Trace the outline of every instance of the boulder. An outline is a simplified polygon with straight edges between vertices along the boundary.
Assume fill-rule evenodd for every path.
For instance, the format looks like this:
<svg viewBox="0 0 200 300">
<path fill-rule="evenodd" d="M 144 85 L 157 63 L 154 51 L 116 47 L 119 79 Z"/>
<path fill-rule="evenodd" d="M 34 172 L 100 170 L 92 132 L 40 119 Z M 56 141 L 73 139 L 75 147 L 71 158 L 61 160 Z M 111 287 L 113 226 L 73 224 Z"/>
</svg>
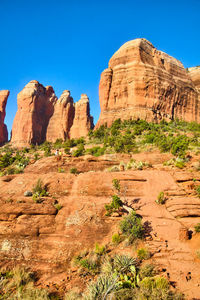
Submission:
<svg viewBox="0 0 200 300">
<path fill-rule="evenodd" d="M 75 114 L 72 127 L 71 127 L 69 136 L 71 137 L 69 138 L 78 138 L 86 136 L 88 134 L 89 130 L 93 128 L 94 127 L 93 122 L 93 118 L 94 117 L 90 116 L 90 110 L 89 99 L 87 95 L 82 93 L 81 98 L 78 102 L 75 103 Z"/>
<path fill-rule="evenodd" d="M 109 62 L 109 67 L 102 72 L 99 88 L 99 93 L 101 112 L 99 120 L 96 127 L 106 123 L 109 127 L 115 119 L 121 118 L 122 120 L 129 119 L 144 119 L 148 121 L 159 121 L 163 119 L 172 120 L 176 118 L 183 119 L 187 121 L 199 121 L 198 96 L 198 92 L 188 73 L 181 63 L 176 59 L 156 49 L 150 42 L 145 39 L 137 39 L 125 43 L 112 57 Z"/>
<path fill-rule="evenodd" d="M 6 113 L 5 111 L 8 97 L 9 95 L 9 91 L 7 90 L 1 90 L 0 93 L 0 145 L 8 141 L 8 134 L 7 127 L 4 123 L 4 121 Z"/>
<path fill-rule="evenodd" d="M 70 95 L 70 91 L 66 90 L 65 90 L 57 101 L 54 102 L 54 112 L 50 120 L 47 128 L 46 139 L 47 140 L 51 142 L 55 142 L 57 140 L 55 139 L 60 139 L 64 140 L 69 137 L 69 131 L 73 123 L 74 116 L 75 110 L 73 102 L 73 98 Z"/>
</svg>

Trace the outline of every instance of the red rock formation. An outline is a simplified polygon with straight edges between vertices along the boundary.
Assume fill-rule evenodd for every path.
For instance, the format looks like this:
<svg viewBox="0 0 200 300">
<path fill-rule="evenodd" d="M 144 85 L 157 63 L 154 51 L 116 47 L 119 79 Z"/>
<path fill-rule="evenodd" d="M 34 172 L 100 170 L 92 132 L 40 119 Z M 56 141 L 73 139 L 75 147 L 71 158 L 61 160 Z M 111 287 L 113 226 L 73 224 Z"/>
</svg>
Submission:
<svg viewBox="0 0 200 300">
<path fill-rule="evenodd" d="M 183 119 L 189 121 L 199 121 L 198 96 L 197 90 L 187 72 L 179 61 L 172 57 L 156 49 L 151 43 L 144 39 L 138 39 L 125 43 L 112 57 L 109 62 L 109 68 L 102 72 L 99 89 L 99 95 L 101 108 L 101 112 L 97 127 L 106 123 L 109 125 L 117 118 L 125 119 L 136 118 L 146 119 L 148 121 L 158 121 L 164 118 L 169 120 L 176 118 Z"/>
<path fill-rule="evenodd" d="M 50 141 L 51 142 L 55 142 L 57 138 L 64 140 L 69 137 L 69 131 L 73 123 L 74 115 L 74 111 L 75 111 L 73 103 L 73 99 L 70 95 L 70 91 L 66 90 L 62 93 L 62 94 L 60 98 L 55 102 L 54 103 L 54 112 L 49 122 L 47 129 L 46 140 Z"/>
<path fill-rule="evenodd" d="M 22 146 L 30 144 L 39 144 L 45 141 L 46 135 L 46 131 L 48 123 L 50 118 L 53 113 L 53 104 L 56 99 L 53 88 L 49 86 L 45 88 L 45 87 L 38 82 L 34 80 L 28 83 L 25 87 L 18 95 L 18 110 L 15 117 L 12 130 L 12 136 L 11 141 L 14 145 L 18 146 Z"/>
<path fill-rule="evenodd" d="M 93 117 L 90 116 L 90 111 L 89 100 L 86 94 L 82 94 L 81 97 L 81 99 L 79 101 L 75 103 L 75 115 L 74 119 L 73 124 L 70 130 L 70 138 L 77 138 L 85 136 L 88 134 L 89 130 L 93 128 Z"/>
<path fill-rule="evenodd" d="M 200 89 L 200 66 L 196 66 L 198 67 L 193 67 L 188 69 L 189 75 L 191 78 L 196 88 Z"/>
<path fill-rule="evenodd" d="M 25 87 L 18 95 L 18 110 L 13 125 L 11 142 L 16 146 L 25 146 L 31 144 L 40 144 L 46 140 L 54 142 L 59 138 L 64 140 L 69 137 L 77 138 L 82 136 L 86 136 L 93 125 L 93 119 L 90 115 L 89 101 L 86 95 L 81 95 L 81 100 L 74 104 L 69 91 L 66 89 L 58 100 L 52 87 L 48 85 L 46 88 L 37 81 L 33 80 L 28 83 Z"/>
<path fill-rule="evenodd" d="M 0 91 L 0 144 L 2 144 L 8 141 L 8 134 L 7 127 L 4 123 L 5 115 L 6 114 L 5 111 L 6 106 L 8 97 L 9 95 L 9 91 L 7 90 L 4 90 Z"/>
</svg>

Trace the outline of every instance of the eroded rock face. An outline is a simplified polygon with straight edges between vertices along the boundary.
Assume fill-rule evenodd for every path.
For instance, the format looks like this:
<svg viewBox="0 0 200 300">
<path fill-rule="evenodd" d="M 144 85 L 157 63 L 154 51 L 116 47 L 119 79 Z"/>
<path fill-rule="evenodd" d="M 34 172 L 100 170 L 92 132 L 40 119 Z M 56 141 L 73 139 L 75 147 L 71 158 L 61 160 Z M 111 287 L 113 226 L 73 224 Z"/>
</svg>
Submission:
<svg viewBox="0 0 200 300">
<path fill-rule="evenodd" d="M 47 130 L 46 139 L 47 140 L 51 142 L 55 142 L 57 140 L 55 139 L 60 139 L 64 140 L 69 137 L 69 131 L 73 123 L 75 108 L 74 109 L 73 99 L 70 95 L 70 91 L 66 90 L 62 93 L 62 94 L 60 98 L 54 103 L 54 112 L 49 122 Z"/>
<path fill-rule="evenodd" d="M 196 66 L 198 67 L 192 67 L 188 69 L 189 75 L 191 78 L 196 88 L 200 89 L 200 66 Z M 199 91 L 200 93 L 200 90 Z"/>
<path fill-rule="evenodd" d="M 176 118 L 183 119 L 187 121 L 199 121 L 199 110 L 198 93 L 195 86 L 181 62 L 170 56 L 156 49 L 151 43 L 144 39 L 138 39 L 125 43 L 112 57 L 109 62 L 109 67 L 102 73 L 99 88 L 99 94 L 101 109 L 101 114 L 97 126 L 107 123 L 109 126 L 117 118 L 125 119 L 136 118 L 145 119 L 148 121 L 158 121 L 164 118 L 168 120 Z"/>
<path fill-rule="evenodd" d="M 4 123 L 5 116 L 6 114 L 5 110 L 7 102 L 8 97 L 9 95 L 9 91 L 7 90 L 3 90 L 1 91 L 0 92 L 0 145 L 8 141 L 8 134 L 7 127 Z"/>
<path fill-rule="evenodd" d="M 56 99 L 53 88 L 50 86 L 46 87 L 46 88 L 37 81 L 33 80 L 34 81 L 30 81 L 18 95 L 18 110 L 15 117 L 12 130 L 12 135 L 11 142 L 17 146 L 22 146 L 30 144 L 39 144 L 45 141 L 46 137 L 46 131 L 49 121 L 49 120 L 53 113 L 53 104 Z"/>
<path fill-rule="evenodd" d="M 90 111 L 89 100 L 86 94 L 82 94 L 81 97 L 81 99 L 77 102 L 75 104 L 75 116 L 73 122 L 73 124 L 70 130 L 70 138 L 77 138 L 86 136 L 88 134 L 89 130 L 93 128 L 94 127 L 93 122 L 93 117 L 90 116 Z"/>
<path fill-rule="evenodd" d="M 31 144 L 41 144 L 46 140 L 54 142 L 58 139 L 62 139 L 64 140 L 70 136 L 75 137 L 86 136 L 93 125 L 93 119 L 90 115 L 89 101 L 87 95 L 82 95 L 82 99 L 75 104 L 74 103 L 69 91 L 65 90 L 59 99 L 56 96 L 52 87 L 50 86 L 45 87 L 37 81 L 33 80 L 28 83 L 25 87 L 18 95 L 18 110 L 14 120 L 11 141 L 15 146 L 25 146 Z M 70 130 L 72 130 L 72 135 L 70 131 Z"/>
</svg>

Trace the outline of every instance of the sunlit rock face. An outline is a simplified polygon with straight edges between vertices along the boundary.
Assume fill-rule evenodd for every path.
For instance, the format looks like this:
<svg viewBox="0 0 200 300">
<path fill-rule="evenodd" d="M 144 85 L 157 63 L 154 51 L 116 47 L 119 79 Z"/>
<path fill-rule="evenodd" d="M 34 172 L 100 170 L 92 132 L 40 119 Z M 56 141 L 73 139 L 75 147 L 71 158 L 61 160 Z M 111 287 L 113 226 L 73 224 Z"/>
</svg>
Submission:
<svg viewBox="0 0 200 300">
<path fill-rule="evenodd" d="M 200 66 L 196 66 L 198 67 L 192 67 L 188 69 L 188 73 L 192 80 L 196 88 L 200 89 Z"/>
<path fill-rule="evenodd" d="M 69 137 L 69 131 L 73 123 L 74 117 L 75 108 L 74 107 L 73 99 L 70 95 L 70 91 L 66 90 L 65 90 L 57 101 L 54 102 L 54 112 L 49 122 L 47 129 L 46 139 L 51 142 L 55 142 L 57 140 L 55 139 L 60 139 L 64 140 Z"/>
<path fill-rule="evenodd" d="M 93 119 L 90 115 L 89 100 L 87 96 L 83 94 L 80 101 L 74 104 L 73 99 L 70 95 L 70 91 L 66 90 L 64 91 L 59 99 L 56 96 L 52 87 L 50 86 L 45 87 L 37 81 L 33 80 L 28 83 L 18 95 L 18 109 L 13 124 L 11 141 L 14 146 L 20 147 L 32 144 L 40 144 L 46 141 L 54 142 L 58 139 L 64 140 L 70 136 L 76 138 L 87 135 L 89 131 L 93 126 Z"/>
<path fill-rule="evenodd" d="M 181 62 L 165 53 L 158 50 L 148 41 L 144 39 L 138 39 L 125 43 L 110 59 L 108 68 L 102 72 L 99 88 L 99 93 L 101 112 L 97 127 L 103 124 L 111 125 L 114 120 L 118 118 L 125 119 L 136 118 L 144 119 L 148 121 L 159 121 L 163 119 L 169 120 L 177 118 L 189 121 L 199 121 L 199 111 L 198 92 L 193 82 Z"/>
<path fill-rule="evenodd" d="M 39 144 L 45 141 L 46 135 L 46 131 L 49 120 L 53 113 L 53 103 L 56 99 L 53 88 L 49 86 L 45 88 L 42 84 L 35 80 L 32 80 L 25 86 L 23 90 L 19 93 L 17 98 L 18 108 L 14 121 L 12 131 L 12 135 L 11 142 L 17 146 L 22 146 L 30 144 Z"/>
<path fill-rule="evenodd" d="M 5 111 L 8 97 L 9 95 L 9 91 L 7 90 L 1 90 L 0 93 L 0 145 L 8 141 L 8 134 L 7 127 L 4 123 L 4 121 L 6 113 Z"/>
<path fill-rule="evenodd" d="M 94 127 L 93 122 L 93 117 L 91 117 L 90 112 L 89 98 L 88 97 L 86 94 L 82 94 L 81 97 L 81 99 L 77 102 L 76 102 L 74 106 L 75 108 L 75 116 L 73 122 L 73 124 L 70 130 L 70 138 L 77 138 L 86 136 L 88 134 L 89 130 L 93 128 Z"/>
</svg>

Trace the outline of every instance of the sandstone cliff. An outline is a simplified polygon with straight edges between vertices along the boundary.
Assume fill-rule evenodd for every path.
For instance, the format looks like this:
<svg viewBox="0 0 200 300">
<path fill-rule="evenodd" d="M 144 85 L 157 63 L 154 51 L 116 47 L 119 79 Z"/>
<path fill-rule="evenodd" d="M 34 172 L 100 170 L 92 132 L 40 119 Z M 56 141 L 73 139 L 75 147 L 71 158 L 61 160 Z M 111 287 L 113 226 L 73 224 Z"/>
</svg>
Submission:
<svg viewBox="0 0 200 300">
<path fill-rule="evenodd" d="M 5 115 L 6 114 L 5 111 L 6 106 L 8 97 L 9 95 L 9 91 L 7 90 L 4 90 L 0 91 L 0 144 L 2 144 L 8 141 L 8 134 L 7 127 L 4 123 Z"/>
<path fill-rule="evenodd" d="M 196 88 L 200 89 L 200 66 L 196 66 L 198 67 L 192 67 L 188 69 L 189 75 L 191 78 Z"/>
<path fill-rule="evenodd" d="M 89 100 L 86 94 L 82 94 L 81 97 L 81 99 L 77 102 L 75 104 L 75 116 L 73 122 L 73 124 L 70 130 L 70 138 L 78 138 L 84 136 L 85 136 L 88 134 L 89 130 L 93 128 L 93 117 L 90 116 L 90 111 Z"/>
<path fill-rule="evenodd" d="M 49 122 L 47 130 L 46 139 L 47 140 L 51 142 L 55 142 L 57 138 L 64 140 L 69 137 L 69 131 L 73 123 L 75 109 L 74 108 L 73 99 L 70 95 L 70 92 L 66 89 L 62 94 L 60 98 L 54 103 L 54 112 Z"/>
<path fill-rule="evenodd" d="M 199 110 L 198 93 L 195 86 L 181 62 L 170 56 L 156 49 L 151 43 L 144 39 L 137 39 L 126 43 L 112 56 L 109 62 L 109 67 L 102 73 L 99 88 L 99 93 L 101 112 L 97 127 L 106 122 L 109 126 L 117 118 L 125 119 L 136 118 L 146 119 L 148 121 L 158 121 L 164 118 L 168 120 L 176 118 L 183 119 L 187 121 L 199 121 Z"/>
<path fill-rule="evenodd" d="M 18 110 L 15 117 L 13 125 L 11 142 L 16 146 L 25 146 L 31 144 L 40 144 L 46 140 L 54 142 L 59 138 L 64 140 L 69 137 L 70 128 L 72 127 L 72 137 L 76 138 L 87 135 L 92 126 L 92 118 L 89 113 L 89 101 L 86 95 L 75 105 L 69 91 L 64 91 L 59 99 L 56 96 L 52 87 L 50 86 L 45 87 L 37 81 L 33 80 L 28 83 L 25 87 L 18 95 Z"/>
</svg>

